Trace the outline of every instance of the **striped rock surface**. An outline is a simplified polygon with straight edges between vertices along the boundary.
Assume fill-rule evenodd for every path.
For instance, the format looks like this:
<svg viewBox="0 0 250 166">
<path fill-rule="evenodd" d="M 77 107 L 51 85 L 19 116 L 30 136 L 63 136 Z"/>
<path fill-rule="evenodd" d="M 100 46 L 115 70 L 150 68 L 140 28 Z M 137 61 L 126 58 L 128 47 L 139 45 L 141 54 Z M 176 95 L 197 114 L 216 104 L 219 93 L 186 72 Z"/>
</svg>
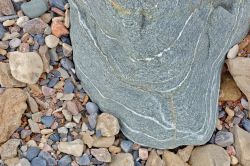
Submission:
<svg viewBox="0 0 250 166">
<path fill-rule="evenodd" d="M 236 43 L 240 41 L 247 33 L 249 28 L 250 8 L 250 0 L 156 0 L 144 1 L 126 0 L 70 0 L 71 8 L 71 36 L 74 52 L 74 59 L 77 74 L 81 81 L 84 88 L 94 102 L 98 103 L 102 111 L 110 113 L 119 118 L 122 131 L 128 138 L 139 144 L 160 149 L 176 147 L 182 145 L 192 144 L 197 145 L 205 143 L 209 140 L 214 130 L 217 117 L 217 103 L 220 81 L 220 73 L 226 52 Z"/>
</svg>

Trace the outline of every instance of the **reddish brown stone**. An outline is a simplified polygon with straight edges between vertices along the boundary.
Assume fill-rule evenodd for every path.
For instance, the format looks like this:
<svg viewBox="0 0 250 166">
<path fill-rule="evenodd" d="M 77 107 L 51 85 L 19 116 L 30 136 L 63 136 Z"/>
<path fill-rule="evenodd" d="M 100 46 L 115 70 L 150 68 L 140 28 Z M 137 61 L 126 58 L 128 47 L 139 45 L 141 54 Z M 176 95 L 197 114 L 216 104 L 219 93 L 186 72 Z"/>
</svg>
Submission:
<svg viewBox="0 0 250 166">
<path fill-rule="evenodd" d="M 51 25 L 52 34 L 58 37 L 65 36 L 63 35 L 68 35 L 69 33 L 68 29 L 67 29 L 61 21 L 53 21 Z"/>
</svg>

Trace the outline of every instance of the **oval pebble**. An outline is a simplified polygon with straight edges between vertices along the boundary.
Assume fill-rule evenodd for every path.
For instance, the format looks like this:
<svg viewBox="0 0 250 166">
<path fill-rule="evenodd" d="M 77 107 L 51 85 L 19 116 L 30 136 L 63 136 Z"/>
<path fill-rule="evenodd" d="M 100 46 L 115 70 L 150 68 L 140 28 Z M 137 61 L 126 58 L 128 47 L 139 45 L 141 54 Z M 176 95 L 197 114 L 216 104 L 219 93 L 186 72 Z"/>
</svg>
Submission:
<svg viewBox="0 0 250 166">
<path fill-rule="evenodd" d="M 242 121 L 242 125 L 245 130 L 249 132 L 250 132 L 250 120 L 246 118 L 245 117 Z"/>
<path fill-rule="evenodd" d="M 46 160 L 43 159 L 39 157 L 37 157 L 33 159 L 31 163 L 31 166 L 46 166 L 47 164 L 46 165 Z"/>
<path fill-rule="evenodd" d="M 31 161 L 36 157 L 37 157 L 40 152 L 40 149 L 37 147 L 29 147 L 27 151 L 26 158 L 30 161 Z"/>
<path fill-rule="evenodd" d="M 99 108 L 98 107 L 95 103 L 91 102 L 88 102 L 86 105 L 86 109 L 89 114 L 99 113 L 98 112 Z"/>
<path fill-rule="evenodd" d="M 232 59 L 236 57 L 239 51 L 239 45 L 237 44 L 233 46 L 228 52 L 227 57 L 228 59 Z"/>
<path fill-rule="evenodd" d="M 10 40 L 9 44 L 10 48 L 16 48 L 20 46 L 21 42 L 21 40 L 17 38 L 13 38 L 15 39 Z"/>
<path fill-rule="evenodd" d="M 45 37 L 45 41 L 46 45 L 50 48 L 54 48 L 58 45 L 60 40 L 58 40 L 60 39 L 53 35 L 49 35 Z"/>
</svg>

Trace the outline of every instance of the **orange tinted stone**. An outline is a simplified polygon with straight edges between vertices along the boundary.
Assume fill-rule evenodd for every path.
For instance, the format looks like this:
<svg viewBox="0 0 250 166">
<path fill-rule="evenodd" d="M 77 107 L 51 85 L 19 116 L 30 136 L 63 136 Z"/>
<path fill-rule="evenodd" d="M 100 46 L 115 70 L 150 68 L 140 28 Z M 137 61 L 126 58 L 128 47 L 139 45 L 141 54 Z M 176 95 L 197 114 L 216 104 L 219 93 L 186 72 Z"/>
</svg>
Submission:
<svg viewBox="0 0 250 166">
<path fill-rule="evenodd" d="M 62 22 L 58 21 L 53 21 L 51 25 L 52 34 L 56 36 L 56 37 L 60 37 L 66 35 L 70 34 L 69 33 L 68 29 L 66 28 Z"/>
</svg>

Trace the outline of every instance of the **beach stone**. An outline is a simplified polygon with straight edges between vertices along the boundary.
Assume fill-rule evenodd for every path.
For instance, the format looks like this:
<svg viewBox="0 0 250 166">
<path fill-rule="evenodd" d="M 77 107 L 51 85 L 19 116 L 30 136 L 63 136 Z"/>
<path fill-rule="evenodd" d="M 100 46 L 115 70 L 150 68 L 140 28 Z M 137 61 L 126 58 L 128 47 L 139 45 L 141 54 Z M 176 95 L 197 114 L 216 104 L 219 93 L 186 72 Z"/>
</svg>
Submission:
<svg viewBox="0 0 250 166">
<path fill-rule="evenodd" d="M 126 152 L 126 153 L 131 151 L 134 143 L 132 141 L 128 140 L 122 140 L 120 144 L 121 149 L 125 152 Z"/>
<path fill-rule="evenodd" d="M 79 112 L 79 110 L 75 102 L 71 101 L 67 101 L 66 106 L 67 106 L 67 110 L 73 115 L 77 115 Z"/>
<path fill-rule="evenodd" d="M 239 49 L 239 45 L 237 44 L 235 45 L 228 51 L 227 56 L 228 59 L 232 59 L 236 57 L 238 55 Z"/>
<path fill-rule="evenodd" d="M 55 48 L 58 44 L 60 40 L 59 39 L 59 38 L 53 35 L 49 35 L 45 37 L 45 41 L 46 45 L 50 48 Z"/>
<path fill-rule="evenodd" d="M 6 31 L 2 23 L 0 25 L 0 38 L 1 40 L 4 36 L 4 34 Z M 2 48 L 2 47 L 1 46 L 1 48 Z"/>
<path fill-rule="evenodd" d="M 25 16 L 23 16 L 19 17 L 16 21 L 16 23 L 19 27 L 23 27 L 26 22 L 29 21 L 29 17 Z"/>
<path fill-rule="evenodd" d="M 32 19 L 24 23 L 23 27 L 23 31 L 26 32 L 28 32 L 30 34 L 43 34 L 45 30 L 48 26 L 48 24 L 47 24 L 42 20 L 39 18 L 35 18 L 33 19 Z"/>
<path fill-rule="evenodd" d="M 144 148 L 139 148 L 139 158 L 142 160 L 147 160 L 148 158 L 148 149 Z"/>
<path fill-rule="evenodd" d="M 72 83 L 71 79 L 67 79 L 65 80 L 64 89 L 64 93 L 67 94 L 73 93 L 74 89 L 75 88 L 73 83 Z"/>
<path fill-rule="evenodd" d="M 99 137 L 93 136 L 93 147 L 98 147 L 107 148 L 114 144 L 115 140 L 115 137 L 114 136 L 106 137 Z"/>
<path fill-rule="evenodd" d="M 110 164 L 108 165 L 111 166 L 123 166 L 121 165 L 128 166 L 134 166 L 134 162 L 133 157 L 130 153 L 119 153 L 119 154 L 112 156 L 112 159 Z M 159 166 L 161 166 L 160 164 Z"/>
<path fill-rule="evenodd" d="M 98 113 L 99 108 L 98 107 L 95 103 L 91 102 L 88 102 L 86 105 L 86 109 L 89 114 L 93 114 Z"/>
<path fill-rule="evenodd" d="M 249 132 L 250 132 L 250 120 L 246 118 L 245 117 L 242 121 L 242 125 L 245 130 Z"/>
<path fill-rule="evenodd" d="M 9 64 L 10 63 L 6 63 L 0 62 L 0 83 L 1 87 L 11 88 L 12 87 L 25 87 L 26 85 L 26 84 L 16 80 L 11 74 L 11 72 Z"/>
<path fill-rule="evenodd" d="M 20 144 L 20 140 L 18 139 L 9 139 L 9 140 L 2 145 L 1 144 L 0 151 L 0 155 L 2 160 L 4 160 L 12 158 L 17 156 L 17 149 Z"/>
<path fill-rule="evenodd" d="M 7 20 L 3 22 L 3 26 L 7 27 L 11 26 L 15 24 L 15 20 Z"/>
<path fill-rule="evenodd" d="M 160 149 L 173 148 L 183 145 L 200 145 L 205 143 L 211 138 L 217 122 L 217 105 L 221 71 L 225 56 L 229 49 L 241 41 L 248 32 L 249 28 L 250 8 L 249 1 L 206 0 L 202 1 L 161 1 L 157 3 L 146 1 L 139 3 L 135 1 L 111 1 L 107 3 L 100 1 L 76 1 L 70 0 L 71 38 L 76 69 L 76 73 L 82 84 L 83 88 L 88 94 L 93 102 L 97 102 L 101 110 L 117 117 L 122 127 L 121 131 L 131 140 L 139 144 Z"/>
<path fill-rule="evenodd" d="M 60 10 L 64 11 L 64 7 L 66 4 L 66 0 L 49 0 L 50 5 L 53 7 L 59 8 Z"/>
<path fill-rule="evenodd" d="M 47 166 L 53 166 L 57 165 L 57 163 L 55 159 L 51 156 L 51 154 L 45 151 L 41 151 L 38 156 L 39 157 L 45 160 L 47 164 Z"/>
<path fill-rule="evenodd" d="M 90 149 L 92 147 L 94 142 L 94 138 L 87 132 L 85 132 L 81 135 L 83 135 L 83 140 L 84 144 L 86 144 Z"/>
<path fill-rule="evenodd" d="M 60 61 L 61 64 L 63 68 L 69 71 L 70 70 L 75 67 L 74 66 L 74 65 L 72 61 L 71 61 L 67 58 L 62 58 Z"/>
<path fill-rule="evenodd" d="M 31 161 L 36 157 L 37 157 L 41 150 L 37 147 L 29 147 L 26 154 L 26 158 L 30 161 Z"/>
<path fill-rule="evenodd" d="M 41 58 L 39 54 L 35 52 L 26 52 L 24 53 L 16 51 L 17 52 L 10 52 L 9 55 L 9 63 L 11 71 L 12 76 L 17 80 L 28 84 L 35 84 L 38 80 L 43 71 L 43 63 Z"/>
<path fill-rule="evenodd" d="M 224 147 L 228 146 L 234 143 L 234 138 L 232 133 L 231 132 L 223 131 L 218 131 L 216 134 L 215 139 L 215 143 L 220 146 L 223 147 Z"/>
<path fill-rule="evenodd" d="M 27 108 L 27 104 L 26 103 L 27 97 L 23 90 L 14 88 L 8 88 L 2 93 L 0 93 L 0 134 L 0 144 L 4 143 L 14 132 L 21 124 L 21 119 L 22 115 Z"/>
<path fill-rule="evenodd" d="M 69 155 L 66 155 L 62 157 L 58 162 L 58 166 L 70 166 L 72 161 L 72 160 Z"/>
<path fill-rule="evenodd" d="M 250 73 L 248 72 L 250 69 L 250 60 L 249 58 L 241 57 L 236 57 L 238 58 L 230 59 L 226 60 L 226 63 L 228 67 L 229 72 L 230 72 L 234 79 L 236 83 L 239 88 L 246 96 L 249 102 L 250 99 L 250 87 L 249 83 L 250 79 Z M 250 106 L 248 106 L 248 110 L 250 107 Z"/>
<path fill-rule="evenodd" d="M 192 151 L 194 147 L 195 146 L 190 146 L 190 145 L 182 149 L 180 149 L 178 150 L 177 155 L 185 162 L 187 162 L 189 159 L 191 155 Z"/>
<path fill-rule="evenodd" d="M 53 116 L 43 116 L 41 117 L 41 121 L 47 128 L 51 127 L 55 120 L 55 117 Z"/>
<path fill-rule="evenodd" d="M 229 72 L 226 72 L 222 74 L 221 83 L 220 92 L 220 96 L 219 100 L 222 101 L 235 101 L 239 99 L 240 99 L 241 95 L 241 92 L 233 78 L 230 74 Z"/>
<path fill-rule="evenodd" d="M 67 29 L 63 23 L 64 22 L 58 21 L 52 21 L 51 28 L 52 34 L 59 38 L 62 36 L 68 35 L 69 33 L 68 29 Z"/>
<path fill-rule="evenodd" d="M 71 56 L 73 51 L 72 46 L 68 45 L 70 44 L 64 43 L 62 44 L 64 56 L 68 57 Z"/>
<path fill-rule="evenodd" d="M 164 161 L 167 166 L 188 166 L 188 164 L 183 161 L 179 156 L 172 152 L 168 151 L 164 151 L 163 155 L 162 156 L 163 161 Z"/>
<path fill-rule="evenodd" d="M 101 148 L 97 149 L 91 149 L 91 155 L 93 155 L 98 161 L 105 162 L 111 162 L 111 156 L 109 152 L 106 148 Z"/>
<path fill-rule="evenodd" d="M 84 156 L 83 154 L 77 162 L 80 166 L 85 165 L 90 165 L 90 159 L 88 155 L 86 154 L 84 154 Z"/>
<path fill-rule="evenodd" d="M 230 158 L 226 151 L 221 147 L 216 145 L 214 145 L 210 144 L 212 145 L 207 145 L 194 148 L 194 149 L 192 152 L 190 159 L 189 164 L 193 166 L 216 166 L 229 166 L 230 164 Z"/>
<path fill-rule="evenodd" d="M 19 158 L 17 157 L 13 158 L 7 159 L 4 161 L 7 166 L 16 166 L 19 161 Z"/>
<path fill-rule="evenodd" d="M 42 0 L 32 0 L 26 3 L 23 3 L 21 6 L 21 8 L 25 15 L 26 15 L 30 18 L 35 18 L 40 16 L 45 13 L 48 9 L 48 5 L 47 5 L 46 1 Z"/>
<path fill-rule="evenodd" d="M 13 38 L 15 39 L 10 40 L 9 44 L 10 48 L 16 48 L 20 46 L 21 42 L 21 40 L 17 38 Z"/>
<path fill-rule="evenodd" d="M 15 14 L 15 10 L 11 0 L 1 0 L 0 3 L 0 13 L 3 15 L 14 15 Z"/>
<path fill-rule="evenodd" d="M 31 166 L 47 166 L 46 162 L 47 161 L 39 157 L 37 157 L 33 159 L 31 163 Z"/>
<path fill-rule="evenodd" d="M 236 152 L 236 157 L 238 158 L 240 163 L 245 166 L 250 166 L 250 149 L 248 148 L 250 145 L 250 133 L 249 133 L 246 131 L 245 131 L 238 126 L 236 125 L 233 130 L 235 142 L 234 141 L 234 145 Z"/>
<path fill-rule="evenodd" d="M 146 163 L 146 166 L 164 166 L 165 165 L 163 161 L 156 152 L 157 151 L 153 150 L 150 152 L 150 154 Z"/>
<path fill-rule="evenodd" d="M 31 165 L 29 161 L 27 159 L 23 158 L 22 159 L 21 158 L 16 166 L 30 166 Z"/>
<path fill-rule="evenodd" d="M 113 136 L 114 136 L 119 133 L 120 128 L 119 123 L 117 119 L 117 118 L 110 114 L 106 113 L 103 113 L 98 116 L 97 121 L 96 130 L 100 130 L 103 137 L 104 136 L 108 136 L 106 137 Z"/>
<path fill-rule="evenodd" d="M 85 148 L 85 147 L 82 140 L 78 139 L 75 140 L 70 142 L 59 142 L 58 146 L 58 150 L 64 153 L 79 157 L 81 156 Z"/>
<path fill-rule="evenodd" d="M 38 124 L 34 121 L 32 119 L 28 119 L 29 126 L 32 132 L 35 133 L 40 133 L 40 129 Z"/>
</svg>

